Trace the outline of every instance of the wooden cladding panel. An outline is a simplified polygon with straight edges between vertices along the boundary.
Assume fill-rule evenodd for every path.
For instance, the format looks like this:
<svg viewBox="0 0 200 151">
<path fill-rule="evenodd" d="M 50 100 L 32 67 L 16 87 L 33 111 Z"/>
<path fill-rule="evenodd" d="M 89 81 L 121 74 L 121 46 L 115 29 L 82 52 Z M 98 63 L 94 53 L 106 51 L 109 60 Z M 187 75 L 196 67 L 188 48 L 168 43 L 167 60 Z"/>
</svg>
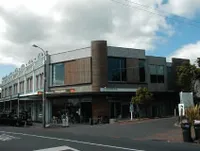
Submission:
<svg viewBox="0 0 200 151">
<path fill-rule="evenodd" d="M 72 61 L 66 62 L 65 65 L 65 84 L 68 85 L 82 84 L 87 83 L 91 83 L 91 58 L 83 58 L 85 59 L 80 59 Z"/>
<path fill-rule="evenodd" d="M 139 82 L 139 60 L 134 58 L 127 58 L 126 60 L 127 74 L 127 81 L 130 82 Z"/>
</svg>

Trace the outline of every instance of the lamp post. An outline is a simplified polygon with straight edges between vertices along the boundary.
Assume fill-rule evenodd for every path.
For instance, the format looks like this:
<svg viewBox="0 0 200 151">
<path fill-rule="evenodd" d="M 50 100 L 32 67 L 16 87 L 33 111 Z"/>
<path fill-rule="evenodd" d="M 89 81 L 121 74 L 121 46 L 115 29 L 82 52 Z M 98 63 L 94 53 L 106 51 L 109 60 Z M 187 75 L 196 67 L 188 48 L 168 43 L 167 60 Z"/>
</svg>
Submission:
<svg viewBox="0 0 200 151">
<path fill-rule="evenodd" d="M 47 60 L 46 56 L 48 53 L 48 51 L 43 51 L 45 50 L 40 47 L 34 44 L 32 46 L 39 49 L 43 52 L 44 58 L 44 71 L 43 86 L 43 96 L 42 100 L 43 106 L 43 127 L 46 128 L 46 68 Z"/>
</svg>

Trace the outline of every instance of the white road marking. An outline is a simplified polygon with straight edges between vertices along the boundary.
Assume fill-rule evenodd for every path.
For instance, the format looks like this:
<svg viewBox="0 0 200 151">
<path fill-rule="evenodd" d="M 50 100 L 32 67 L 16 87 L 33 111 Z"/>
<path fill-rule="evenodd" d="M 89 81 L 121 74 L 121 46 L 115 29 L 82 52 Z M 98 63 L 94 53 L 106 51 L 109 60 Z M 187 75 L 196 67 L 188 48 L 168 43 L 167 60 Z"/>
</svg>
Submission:
<svg viewBox="0 0 200 151">
<path fill-rule="evenodd" d="M 53 137 L 44 136 L 31 134 L 21 133 L 16 132 L 0 131 L 0 133 L 5 133 L 19 135 L 28 136 L 40 138 L 53 140 L 62 141 L 74 143 L 88 145 L 92 146 L 96 146 L 108 148 L 118 149 L 130 151 L 144 151 L 146 150 L 142 150 L 130 148 L 123 147 L 110 145 L 95 143 L 82 141 L 69 139 L 65 139 L 61 138 Z"/>
<path fill-rule="evenodd" d="M 33 151 L 63 151 L 67 150 L 74 151 L 81 151 L 67 146 L 60 146 L 58 147 L 47 148 L 43 149 L 35 150 Z"/>
<path fill-rule="evenodd" d="M 20 139 L 20 138 L 8 135 L 4 134 L 3 134 L 1 135 L 0 136 L 0 141 L 8 141 L 14 139 Z"/>
</svg>

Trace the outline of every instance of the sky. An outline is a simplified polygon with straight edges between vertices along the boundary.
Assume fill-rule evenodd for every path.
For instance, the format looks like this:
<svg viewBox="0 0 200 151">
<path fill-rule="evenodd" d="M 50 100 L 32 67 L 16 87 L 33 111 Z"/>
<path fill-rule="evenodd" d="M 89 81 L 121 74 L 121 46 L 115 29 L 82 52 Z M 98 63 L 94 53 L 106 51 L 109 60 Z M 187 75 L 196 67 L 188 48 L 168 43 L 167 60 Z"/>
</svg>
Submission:
<svg viewBox="0 0 200 151">
<path fill-rule="evenodd" d="M 107 40 L 109 45 L 145 49 L 147 55 L 162 56 L 167 57 L 168 62 L 172 57 L 189 58 L 193 63 L 200 54 L 200 0 L 91 0 L 6 0 L 0 0 L 0 75 L 0 79 L 21 66 L 22 63 L 27 63 L 30 59 L 34 59 L 40 51 L 31 45 L 36 44 L 49 51 L 50 54 L 90 46 L 91 40 Z"/>
</svg>

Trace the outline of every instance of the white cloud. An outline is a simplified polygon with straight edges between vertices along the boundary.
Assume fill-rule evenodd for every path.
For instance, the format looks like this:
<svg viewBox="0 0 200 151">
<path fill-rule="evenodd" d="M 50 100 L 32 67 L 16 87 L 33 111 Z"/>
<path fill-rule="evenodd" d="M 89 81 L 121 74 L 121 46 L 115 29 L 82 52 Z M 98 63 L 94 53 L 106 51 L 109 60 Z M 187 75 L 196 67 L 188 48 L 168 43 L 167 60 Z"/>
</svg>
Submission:
<svg viewBox="0 0 200 151">
<path fill-rule="evenodd" d="M 157 41 L 161 41 L 163 37 L 158 37 L 157 32 L 161 32 L 170 37 L 173 32 L 173 27 L 167 23 L 165 18 L 155 15 L 149 13 L 133 7 L 125 7 L 117 3 L 112 2 L 111 0 L 88 0 L 16 0 L 0 0 L 0 60 L 1 58 L 0 64 L 14 64 L 18 66 L 21 62 L 26 62 L 38 53 L 39 51 L 30 46 L 34 43 L 53 53 L 88 46 L 91 40 L 102 39 L 108 40 L 108 44 L 111 45 L 149 49 L 155 49 Z M 169 4 L 162 4 L 162 0 L 157 0 L 139 1 L 136 2 L 155 7 L 155 6 L 168 10 L 183 9 L 176 7 L 176 4 L 169 0 Z M 197 5 L 195 8 L 185 9 L 179 11 L 185 11 L 181 14 L 191 14 L 187 12 L 193 12 L 193 15 L 197 10 Z M 184 0 L 179 2 L 180 6 L 191 5 Z M 119 0 L 119 2 L 127 2 L 125 1 Z"/>
<path fill-rule="evenodd" d="M 200 0 L 168 0 L 168 4 L 167 2 L 166 4 L 161 6 L 162 9 L 173 14 L 174 14 L 185 17 L 192 18 L 198 13 L 196 12 L 200 12 L 199 10 L 200 8 Z"/>
<path fill-rule="evenodd" d="M 200 58 L 200 41 L 197 42 L 193 44 L 189 44 L 185 45 L 179 49 L 175 51 L 174 52 L 174 53 L 169 56 L 168 59 L 171 59 L 173 57 L 179 58 L 183 58 L 190 59 L 191 61 L 191 63 L 195 63 L 196 60 L 199 56 Z"/>
</svg>

